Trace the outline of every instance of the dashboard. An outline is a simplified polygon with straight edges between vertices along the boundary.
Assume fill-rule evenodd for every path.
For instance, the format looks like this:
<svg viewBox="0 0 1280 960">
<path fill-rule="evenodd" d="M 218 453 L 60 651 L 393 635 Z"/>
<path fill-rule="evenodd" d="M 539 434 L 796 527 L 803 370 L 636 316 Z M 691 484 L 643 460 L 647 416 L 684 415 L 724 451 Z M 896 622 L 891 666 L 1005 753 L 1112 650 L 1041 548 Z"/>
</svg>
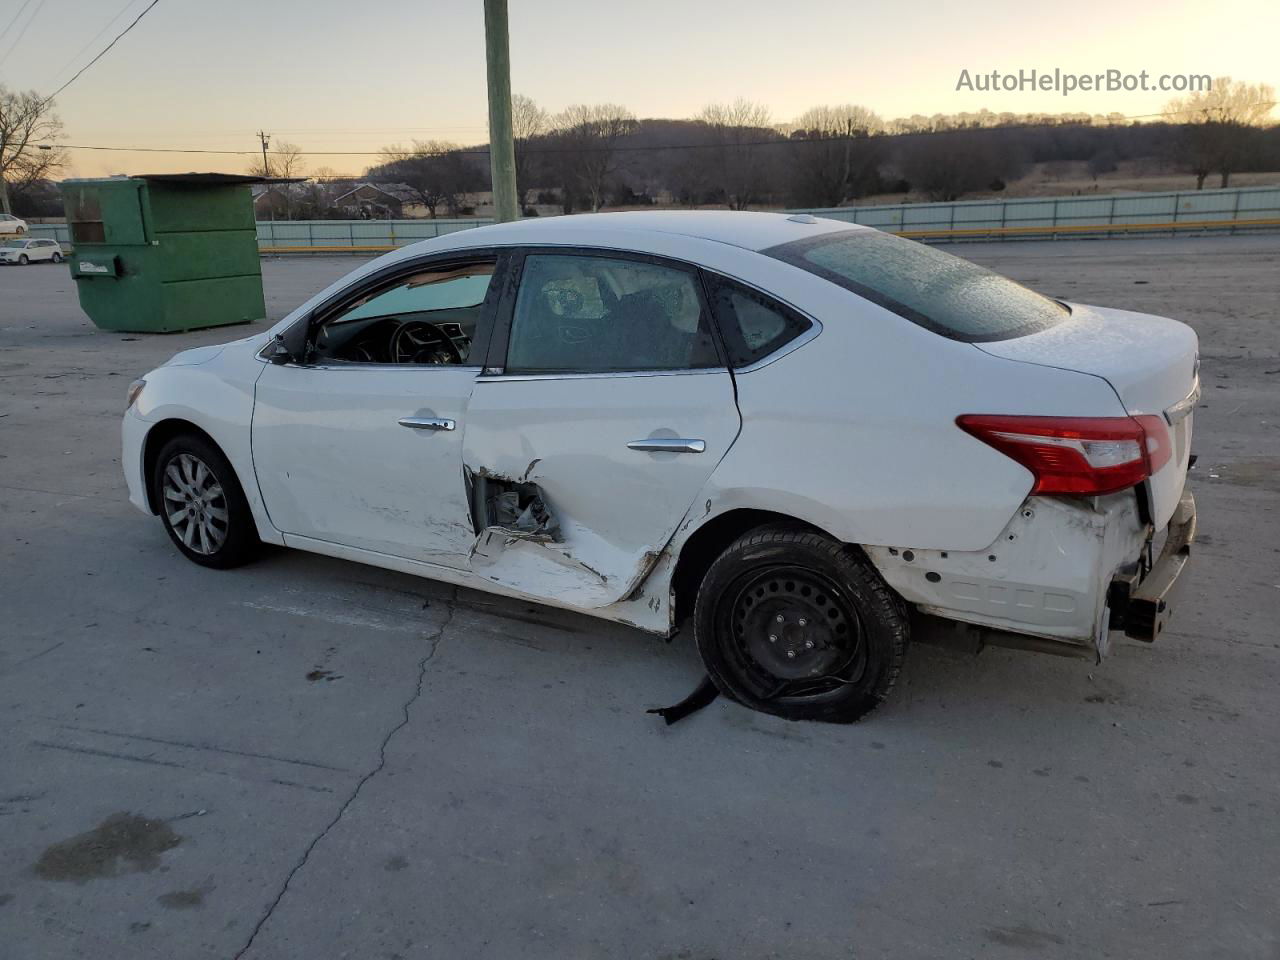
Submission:
<svg viewBox="0 0 1280 960">
<path fill-rule="evenodd" d="M 355 363 L 440 365 L 465 363 L 469 354 L 472 342 L 467 326 L 474 330 L 474 326 L 440 316 L 460 311 L 438 311 L 433 314 L 425 314 L 376 318 L 348 333 L 340 328 L 323 327 L 315 344 L 320 357 Z"/>
</svg>

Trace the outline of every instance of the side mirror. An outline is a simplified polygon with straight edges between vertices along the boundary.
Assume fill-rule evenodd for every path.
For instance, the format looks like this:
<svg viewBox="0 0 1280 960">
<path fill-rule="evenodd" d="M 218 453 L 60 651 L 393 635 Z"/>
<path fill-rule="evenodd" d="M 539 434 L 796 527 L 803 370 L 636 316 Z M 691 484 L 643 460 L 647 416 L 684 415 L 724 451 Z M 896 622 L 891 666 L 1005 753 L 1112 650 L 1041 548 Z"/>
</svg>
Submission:
<svg viewBox="0 0 1280 960">
<path fill-rule="evenodd" d="M 273 364 L 278 365 L 285 365 L 295 361 L 295 359 L 292 353 L 278 337 L 271 352 L 268 356 L 268 361 Z"/>
</svg>

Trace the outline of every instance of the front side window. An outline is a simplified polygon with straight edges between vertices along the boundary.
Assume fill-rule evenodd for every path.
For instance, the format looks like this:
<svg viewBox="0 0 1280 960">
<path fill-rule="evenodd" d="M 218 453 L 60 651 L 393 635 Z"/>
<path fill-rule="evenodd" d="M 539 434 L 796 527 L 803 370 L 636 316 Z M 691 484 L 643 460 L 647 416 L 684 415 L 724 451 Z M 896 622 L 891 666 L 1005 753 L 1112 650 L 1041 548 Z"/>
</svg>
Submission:
<svg viewBox="0 0 1280 960">
<path fill-rule="evenodd" d="M 512 322 L 506 364 L 507 372 L 549 373 L 558 372 L 589 373 L 694 369 L 721 366 L 695 272 L 640 260 L 595 256 L 532 254 L 526 256 Z"/>
<path fill-rule="evenodd" d="M 424 269 L 369 292 L 322 322 L 315 336 L 314 357 L 319 362 L 335 361 L 360 363 L 449 365 L 478 362 L 470 353 L 495 269 L 493 261 Z"/>
<path fill-rule="evenodd" d="M 1040 331 L 1060 322 L 1070 314 L 1066 307 L 1007 278 L 925 244 L 873 230 L 851 230 L 827 234 L 774 247 L 762 252 L 829 280 L 909 320 L 949 338 L 970 342 L 1008 339 Z"/>
</svg>

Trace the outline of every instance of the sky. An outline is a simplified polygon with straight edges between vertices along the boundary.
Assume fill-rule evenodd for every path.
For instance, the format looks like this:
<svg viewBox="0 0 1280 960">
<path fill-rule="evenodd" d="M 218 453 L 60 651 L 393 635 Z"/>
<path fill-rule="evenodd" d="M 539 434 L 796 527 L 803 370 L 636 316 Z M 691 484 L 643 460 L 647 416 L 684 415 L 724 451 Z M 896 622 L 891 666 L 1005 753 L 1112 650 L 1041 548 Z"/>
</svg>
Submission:
<svg viewBox="0 0 1280 960">
<path fill-rule="evenodd" d="M 742 97 L 765 104 L 775 121 L 787 121 L 814 105 L 855 102 L 887 117 L 980 110 L 1153 114 L 1175 94 L 1167 92 L 982 92 L 956 89 L 960 75 L 1035 70 L 1091 74 L 1113 69 L 1127 73 L 1220 75 L 1280 87 L 1280 4 L 1273 0 L 1225 0 L 1211 5 L 1175 0 L 1080 0 L 1068 5 L 1009 0 L 900 0 L 896 3 L 855 4 L 842 0 L 650 0 L 639 3 L 586 0 L 510 0 L 512 87 L 553 112 L 573 103 L 620 102 L 640 117 L 691 117 L 707 104 Z M 55 100 L 68 145 L 257 151 L 259 129 L 311 151 L 364 151 L 362 155 L 311 155 L 306 169 L 359 175 L 382 145 L 422 138 L 482 144 L 487 124 L 482 0 L 161 0 L 133 30 Z M 152 0 L 0 0 L 0 61 L 0 85 L 50 94 L 93 57 Z M 79 176 L 208 170 L 244 172 L 251 157 L 76 150 L 68 174 Z"/>
</svg>

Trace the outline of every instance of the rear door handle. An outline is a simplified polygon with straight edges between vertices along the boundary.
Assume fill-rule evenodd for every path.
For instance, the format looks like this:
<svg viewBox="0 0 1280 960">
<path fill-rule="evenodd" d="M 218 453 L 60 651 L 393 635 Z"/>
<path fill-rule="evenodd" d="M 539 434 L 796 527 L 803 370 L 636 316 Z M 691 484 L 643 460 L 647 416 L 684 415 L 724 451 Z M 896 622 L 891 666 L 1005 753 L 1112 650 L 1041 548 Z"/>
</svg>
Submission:
<svg viewBox="0 0 1280 960">
<path fill-rule="evenodd" d="M 671 438 L 650 438 L 646 439 L 634 440 L 626 444 L 629 449 L 648 452 L 701 453 L 706 451 L 706 442 L 701 439 Z"/>
<path fill-rule="evenodd" d="M 444 418 L 406 417 L 398 419 L 398 424 L 404 427 L 417 430 L 452 431 L 456 428 L 455 420 Z"/>
</svg>

